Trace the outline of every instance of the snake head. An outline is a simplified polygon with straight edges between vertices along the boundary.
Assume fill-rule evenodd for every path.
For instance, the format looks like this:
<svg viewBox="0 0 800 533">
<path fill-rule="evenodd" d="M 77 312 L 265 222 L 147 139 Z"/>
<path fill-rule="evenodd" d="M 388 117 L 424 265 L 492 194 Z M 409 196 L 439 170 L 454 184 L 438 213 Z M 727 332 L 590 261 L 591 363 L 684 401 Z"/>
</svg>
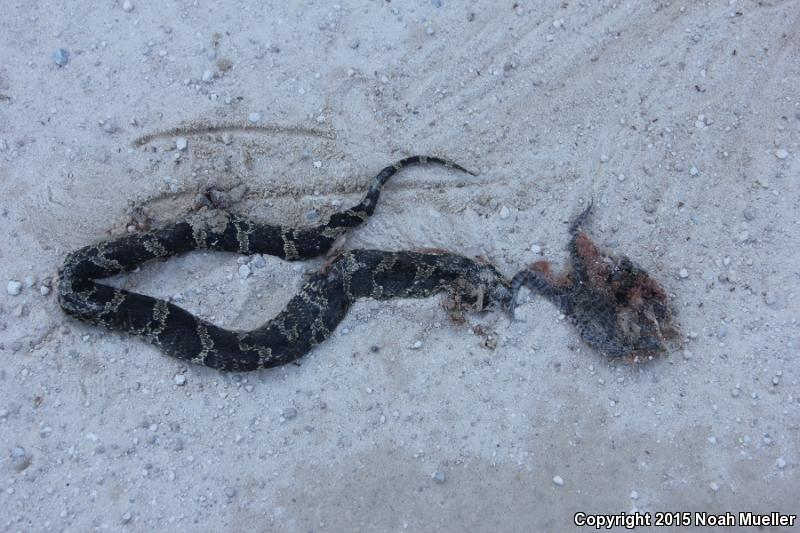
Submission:
<svg viewBox="0 0 800 533">
<path fill-rule="evenodd" d="M 679 331 L 674 321 L 666 293 L 656 280 L 626 257 L 618 258 L 599 252 L 592 263 L 587 265 L 587 276 L 573 288 L 571 305 L 572 309 L 571 317 L 578 327 L 582 336 L 590 345 L 611 356 L 651 355 L 669 351 L 669 341 L 678 336 Z"/>
<path fill-rule="evenodd" d="M 598 248 L 583 229 L 591 211 L 591 204 L 575 219 L 570 228 L 570 263 L 561 275 L 553 275 L 548 262 L 540 261 L 517 273 L 512 280 L 512 297 L 509 309 L 512 317 L 518 291 L 523 286 L 553 302 L 576 326 L 582 339 L 591 347 L 612 357 L 650 355 L 668 351 L 670 340 L 678 335 L 678 329 L 674 322 L 666 293 L 656 280 L 625 256 L 617 257 Z"/>
</svg>

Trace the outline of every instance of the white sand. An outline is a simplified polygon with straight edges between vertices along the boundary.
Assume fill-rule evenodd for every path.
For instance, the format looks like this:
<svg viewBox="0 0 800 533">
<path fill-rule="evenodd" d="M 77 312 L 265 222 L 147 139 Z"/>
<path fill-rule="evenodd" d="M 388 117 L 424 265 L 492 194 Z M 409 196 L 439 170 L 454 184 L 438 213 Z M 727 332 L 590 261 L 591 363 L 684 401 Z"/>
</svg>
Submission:
<svg viewBox="0 0 800 533">
<path fill-rule="evenodd" d="M 499 2 L 272 2 L 133 2 L 127 12 L 121 2 L 18 2 L 5 5 L 0 20 L 0 356 L 0 529 L 7 531 L 466 531 L 564 531 L 576 512 L 684 511 L 798 511 L 800 444 L 798 213 L 800 47 L 797 4 L 791 0 L 684 2 Z M 194 191 L 209 185 L 245 184 L 249 192 L 237 208 L 265 221 L 307 222 L 307 212 L 331 213 L 333 201 L 356 202 L 372 174 L 395 159 L 414 153 L 445 155 L 482 172 L 476 178 L 433 167 L 406 170 L 392 180 L 371 223 L 352 234 L 345 246 L 396 249 L 432 246 L 490 258 L 507 275 L 541 256 L 563 262 L 567 222 L 591 196 L 598 202 L 592 232 L 598 242 L 633 258 L 664 284 L 674 299 L 687 350 L 648 364 L 617 364 L 588 349 L 548 302 L 533 300 L 519 310 L 527 322 L 510 324 L 501 313 L 470 318 L 497 337 L 498 347 L 489 351 L 468 326 L 450 324 L 437 299 L 358 303 L 331 339 L 293 366 L 237 376 L 186 366 L 138 340 L 80 324 L 62 315 L 53 293 L 40 294 L 69 250 L 124 232 L 134 201 L 159 221 L 188 208 Z M 198 253 L 145 268 L 121 281 L 132 289 L 163 297 L 183 294 L 180 304 L 229 327 L 252 327 L 279 310 L 319 261 L 293 265 L 272 259 L 241 281 L 236 255 Z M 58 46 L 69 51 L 69 63 L 59 68 L 51 57 Z M 18 296 L 5 291 L 12 279 L 23 283 Z M 258 130 L 240 129 L 259 113 Z M 176 136 L 187 139 L 186 151 L 175 150 Z M 139 147 L 137 137 L 157 134 Z"/>
</svg>

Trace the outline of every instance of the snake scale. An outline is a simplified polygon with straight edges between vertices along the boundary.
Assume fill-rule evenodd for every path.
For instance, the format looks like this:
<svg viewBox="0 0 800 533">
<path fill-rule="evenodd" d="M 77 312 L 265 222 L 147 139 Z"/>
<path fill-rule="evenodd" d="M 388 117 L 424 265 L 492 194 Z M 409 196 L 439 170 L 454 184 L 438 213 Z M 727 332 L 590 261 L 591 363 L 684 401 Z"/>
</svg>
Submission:
<svg viewBox="0 0 800 533">
<path fill-rule="evenodd" d="M 130 271 L 145 262 L 203 249 L 249 254 L 267 254 L 291 261 L 309 259 L 329 252 L 337 238 L 366 221 L 374 212 L 384 184 L 403 167 L 414 164 L 434 163 L 467 172 L 463 167 L 439 157 L 409 156 L 377 173 L 362 200 L 354 207 L 335 213 L 317 226 L 298 228 L 257 222 L 224 209 L 205 208 L 153 230 L 128 235 L 88 246 L 68 254 L 59 273 L 58 300 L 64 312 L 82 321 L 139 336 L 173 357 L 225 371 L 246 371 L 277 366 L 296 360 L 330 336 L 356 299 L 423 298 L 442 292 L 454 312 L 503 309 L 513 313 L 519 291 L 523 286 L 551 300 L 576 324 L 583 339 L 591 346 L 612 356 L 666 351 L 665 338 L 673 326 L 665 292 L 649 275 L 626 258 L 619 259 L 598 251 L 582 229 L 591 208 L 576 218 L 571 227 L 570 267 L 565 275 L 555 278 L 544 261 L 528 266 L 509 280 L 488 262 L 445 251 L 407 251 L 351 250 L 333 255 L 318 272 L 313 274 L 279 314 L 252 331 L 227 330 L 195 316 L 171 302 L 99 283 L 99 279 Z"/>
</svg>

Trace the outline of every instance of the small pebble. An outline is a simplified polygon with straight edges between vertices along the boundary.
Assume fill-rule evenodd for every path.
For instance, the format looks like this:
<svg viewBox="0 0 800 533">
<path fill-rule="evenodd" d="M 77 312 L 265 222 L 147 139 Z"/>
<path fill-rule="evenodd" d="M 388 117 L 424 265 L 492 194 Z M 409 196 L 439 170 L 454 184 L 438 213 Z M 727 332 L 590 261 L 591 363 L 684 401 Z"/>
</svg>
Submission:
<svg viewBox="0 0 800 533">
<path fill-rule="evenodd" d="M 28 468 L 32 464 L 32 459 L 25 449 L 19 446 L 16 446 L 11 449 L 11 460 L 13 468 L 17 472 L 21 472 Z"/>
<path fill-rule="evenodd" d="M 129 0 L 125 0 L 122 7 L 124 11 L 129 13 L 129 12 L 133 11 L 134 7 L 131 1 Z"/>
<path fill-rule="evenodd" d="M 701 114 L 697 117 L 695 124 L 695 126 L 699 129 L 703 129 L 707 126 L 708 122 L 706 119 L 705 115 Z"/>
<path fill-rule="evenodd" d="M 777 302 L 777 296 L 775 292 L 771 291 L 767 291 L 764 295 L 764 302 L 769 306 L 774 306 Z"/>
<path fill-rule="evenodd" d="M 426 32 L 428 36 L 433 36 L 435 33 L 435 31 L 433 27 L 432 26 L 428 26 L 426 29 Z"/>
<path fill-rule="evenodd" d="M 689 274 L 688 270 L 685 268 L 681 268 L 679 272 L 679 277 L 683 279 L 684 279 L 688 278 Z"/>
<path fill-rule="evenodd" d="M 438 484 L 442 484 L 446 481 L 446 477 L 443 471 L 437 470 L 432 475 L 432 479 Z"/>
<path fill-rule="evenodd" d="M 778 159 L 783 160 L 787 158 L 789 154 L 787 150 L 785 149 L 779 149 L 775 151 L 775 155 Z"/>
<path fill-rule="evenodd" d="M 564 481 L 563 478 L 557 475 L 558 476 L 554 476 L 552 480 L 554 484 L 558 486 L 562 486 L 564 485 Z"/>
<path fill-rule="evenodd" d="M 707 438 L 707 441 L 711 444 L 715 444 L 717 443 L 717 439 L 715 436 L 711 436 Z"/>
<path fill-rule="evenodd" d="M 750 221 L 754 220 L 755 216 L 755 212 L 751 207 L 750 209 L 749 207 L 744 209 L 743 214 L 744 218 L 749 221 Z"/>
<path fill-rule="evenodd" d="M 202 81 L 206 83 L 211 83 L 209 82 L 213 81 L 214 75 L 213 71 L 209 69 L 206 69 L 203 73 L 202 77 Z"/>
<path fill-rule="evenodd" d="M 420 349 L 423 345 L 422 341 L 421 340 L 417 340 L 411 347 L 413 349 Z"/>
<path fill-rule="evenodd" d="M 716 482 L 712 482 L 708 484 L 710 485 L 709 486 L 712 491 L 717 492 L 719 491 L 720 487 Z"/>
<path fill-rule="evenodd" d="M 187 379 L 185 375 L 183 374 L 176 374 L 174 377 L 174 381 L 177 386 L 183 386 L 187 383 Z"/>
<path fill-rule="evenodd" d="M 188 141 L 186 138 L 182 137 L 178 137 L 175 142 L 176 146 L 176 148 L 180 151 L 184 151 L 187 149 L 188 145 Z"/>
<path fill-rule="evenodd" d="M 266 265 L 266 261 L 262 255 L 255 255 L 252 260 L 250 264 L 251 264 L 256 268 L 264 268 Z"/>
<path fill-rule="evenodd" d="M 22 282 L 15 280 L 10 280 L 7 285 L 7 291 L 9 295 L 15 296 L 20 294 L 22 286 Z"/>
<path fill-rule="evenodd" d="M 534 254 L 540 254 L 542 250 L 541 246 L 535 244 L 530 247 L 530 251 Z"/>
<path fill-rule="evenodd" d="M 118 128 L 117 124 L 115 120 L 109 117 L 102 122 L 102 129 L 107 133 L 112 134 L 116 132 Z"/>
<path fill-rule="evenodd" d="M 605 163 L 609 161 L 609 156 L 604 154 L 600 156 L 600 159 L 601 163 Z"/>
<path fill-rule="evenodd" d="M 441 8 L 442 6 L 442 0 L 431 0 L 432 5 L 437 8 Z"/>
<path fill-rule="evenodd" d="M 121 518 L 121 522 L 123 525 L 128 524 L 132 521 L 132 516 L 130 512 L 127 512 L 123 514 Z"/>
<path fill-rule="evenodd" d="M 26 456 L 26 452 L 24 448 L 17 446 L 16 446 L 11 449 L 11 457 L 15 459 L 18 459 Z"/>
<path fill-rule="evenodd" d="M 65 49 L 61 48 L 57 48 L 53 53 L 52 57 L 55 64 L 61 67 L 65 66 L 69 60 L 69 52 Z"/>
<path fill-rule="evenodd" d="M 501 219 L 507 219 L 510 215 L 510 211 L 507 206 L 503 206 L 500 211 L 499 215 Z"/>
<path fill-rule="evenodd" d="M 633 490 L 632 492 L 631 490 L 629 497 L 634 500 L 638 500 L 639 496 L 639 494 L 637 491 Z"/>
<path fill-rule="evenodd" d="M 284 409 L 281 414 L 281 417 L 286 420 L 290 420 L 296 418 L 297 414 L 298 414 L 297 410 L 293 407 L 289 407 Z"/>
<path fill-rule="evenodd" d="M 257 112 L 253 112 L 248 115 L 248 118 L 249 122 L 254 123 L 258 123 L 261 119 L 261 114 Z"/>
<path fill-rule="evenodd" d="M 786 460 L 782 457 L 779 457 L 776 461 L 776 467 L 779 469 L 783 469 L 785 468 L 787 464 Z"/>
<path fill-rule="evenodd" d="M 247 279 L 251 274 L 251 270 L 247 264 L 243 264 L 239 266 L 238 270 L 238 274 L 241 279 Z"/>
<path fill-rule="evenodd" d="M 311 221 L 315 220 L 319 218 L 319 214 L 316 210 L 312 209 L 305 214 L 305 218 L 310 221 Z"/>
<path fill-rule="evenodd" d="M 699 169 L 695 166 L 693 165 L 690 169 L 690 175 L 693 176 L 697 176 L 699 173 Z"/>
</svg>

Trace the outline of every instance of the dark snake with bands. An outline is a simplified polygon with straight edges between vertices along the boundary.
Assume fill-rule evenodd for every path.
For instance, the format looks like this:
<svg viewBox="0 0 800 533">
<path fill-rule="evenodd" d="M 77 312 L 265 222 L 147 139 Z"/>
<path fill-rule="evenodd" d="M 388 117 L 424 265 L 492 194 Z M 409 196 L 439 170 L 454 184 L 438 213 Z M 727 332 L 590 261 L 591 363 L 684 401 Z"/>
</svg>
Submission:
<svg viewBox="0 0 800 533">
<path fill-rule="evenodd" d="M 456 312 L 499 308 L 513 311 L 519 289 L 525 286 L 552 300 L 576 323 L 585 342 L 613 356 L 664 351 L 663 335 L 671 321 L 665 295 L 656 282 L 626 259 L 620 261 L 599 252 L 580 229 L 588 210 L 574 222 L 570 245 L 573 270 L 561 278 L 553 278 L 542 264 L 535 264 L 508 280 L 492 264 L 443 251 L 408 251 L 352 250 L 337 254 L 309 279 L 278 315 L 252 331 L 234 331 L 220 328 L 167 301 L 113 287 L 94 281 L 131 270 L 149 260 L 162 259 L 202 248 L 244 254 L 267 254 L 291 261 L 316 257 L 328 252 L 338 237 L 363 223 L 374 211 L 383 185 L 403 166 L 420 163 L 435 163 L 467 172 L 463 167 L 438 157 L 411 156 L 385 168 L 375 177 L 362 201 L 352 208 L 332 214 L 324 223 L 304 229 L 256 222 L 226 210 L 205 209 L 152 231 L 128 235 L 80 249 L 68 255 L 59 273 L 58 300 L 64 311 L 77 319 L 141 337 L 173 357 L 225 371 L 246 371 L 283 365 L 298 358 L 329 337 L 356 299 L 421 298 L 444 292 Z"/>
</svg>

